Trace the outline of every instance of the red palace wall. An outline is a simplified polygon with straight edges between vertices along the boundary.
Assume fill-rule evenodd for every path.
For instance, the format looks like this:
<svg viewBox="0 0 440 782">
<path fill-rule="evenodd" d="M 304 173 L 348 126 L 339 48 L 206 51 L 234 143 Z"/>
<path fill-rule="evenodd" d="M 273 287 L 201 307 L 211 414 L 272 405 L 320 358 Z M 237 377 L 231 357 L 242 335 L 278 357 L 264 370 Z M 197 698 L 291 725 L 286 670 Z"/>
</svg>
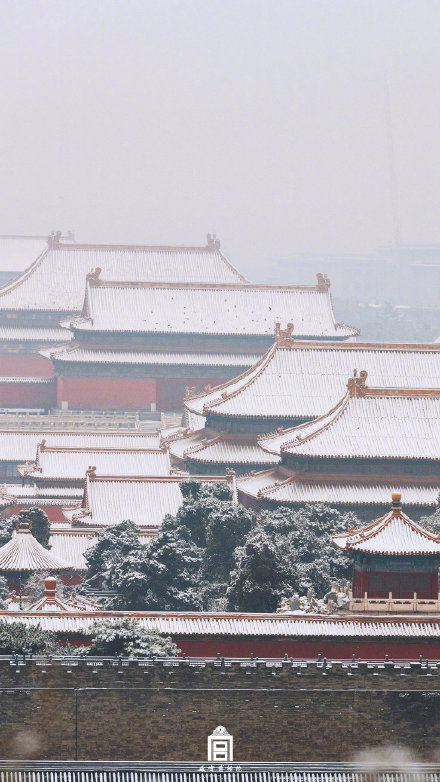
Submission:
<svg viewBox="0 0 440 782">
<path fill-rule="evenodd" d="M 114 378 L 67 378 L 58 378 L 57 407 L 63 407 L 63 402 L 67 404 L 69 409 L 96 409 L 151 410 L 151 404 L 157 401 L 156 380 L 146 379 Z"/>
<path fill-rule="evenodd" d="M 0 407 L 11 408 L 52 408 L 56 406 L 56 381 L 45 383 L 33 383 L 31 379 L 25 383 L 15 383 L 12 377 L 10 382 L 2 380 L 0 383 Z"/>
<path fill-rule="evenodd" d="M 64 523 L 68 524 L 65 517 L 62 512 L 62 508 L 66 505 L 62 502 L 59 506 L 47 505 L 42 504 L 37 498 L 34 503 L 46 513 L 50 522 Z M 24 506 L 19 503 L 3 511 L 2 516 L 9 517 L 17 514 L 22 510 L 28 510 L 31 505 L 28 504 Z M 11 493 L 14 493 L 15 489 L 11 488 Z M 17 495 L 19 492 L 19 488 L 17 485 Z"/>
<path fill-rule="evenodd" d="M 440 660 L 440 639 L 419 639 L 403 640 L 371 639 L 335 640 L 317 639 L 307 640 L 281 639 L 202 639 L 178 639 L 174 637 L 173 639 L 183 653 L 196 657 L 215 657 L 217 653 L 227 658 L 249 657 L 251 653 L 261 658 L 268 657 L 282 658 L 285 653 L 296 659 L 315 659 L 320 654 L 330 660 L 349 659 L 354 655 L 358 658 L 383 660 L 387 654 L 391 659 L 406 659 L 417 660 L 421 654 L 424 659 Z M 396 622 L 400 621 L 396 615 Z"/>
<path fill-rule="evenodd" d="M 186 387 L 194 387 L 198 390 L 202 390 L 210 382 L 216 385 L 227 381 L 217 377 L 215 381 L 201 378 L 172 378 L 150 379 L 122 378 L 88 378 L 58 377 L 57 405 L 62 408 L 62 402 L 67 402 L 68 409 L 100 409 L 151 410 L 151 404 L 155 403 L 157 411 L 182 411 Z"/>
<path fill-rule="evenodd" d="M 350 660 L 353 655 L 359 660 L 384 660 L 386 655 L 392 660 L 418 660 L 421 654 L 424 660 L 440 660 L 440 640 L 415 639 L 403 641 L 379 639 L 338 640 L 315 639 L 306 641 L 289 639 L 248 639 L 242 638 L 228 639 L 172 638 L 182 652 L 191 657 L 212 658 L 219 654 L 226 659 L 249 658 L 251 654 L 262 659 L 267 658 L 283 658 L 285 653 L 295 659 L 314 660 L 320 655 L 330 660 Z M 66 635 L 60 637 L 61 643 L 69 642 L 73 646 L 90 645 L 90 636 Z"/>
<path fill-rule="evenodd" d="M 0 354 L 0 377 L 51 377 L 54 373 L 53 365 L 51 361 L 39 355 L 9 354 Z"/>
</svg>

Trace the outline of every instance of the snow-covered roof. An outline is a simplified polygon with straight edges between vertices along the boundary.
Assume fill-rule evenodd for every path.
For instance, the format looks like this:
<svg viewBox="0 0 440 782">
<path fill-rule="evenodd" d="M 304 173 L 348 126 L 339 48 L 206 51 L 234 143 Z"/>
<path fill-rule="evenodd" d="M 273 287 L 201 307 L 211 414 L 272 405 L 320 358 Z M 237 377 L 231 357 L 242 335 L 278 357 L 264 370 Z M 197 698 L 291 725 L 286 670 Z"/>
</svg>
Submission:
<svg viewBox="0 0 440 782">
<path fill-rule="evenodd" d="M 63 486 L 55 486 L 47 487 L 39 486 L 34 483 L 22 485 L 16 484 L 4 484 L 3 487 L 9 494 L 15 494 L 18 500 L 36 498 L 41 499 L 62 497 L 66 496 L 73 498 L 82 497 L 83 490 L 81 487 Z"/>
<path fill-rule="evenodd" d="M 256 440 L 251 438 L 222 432 L 218 433 L 204 429 L 195 433 L 188 432 L 179 439 L 172 439 L 169 446 L 171 455 L 182 460 L 188 458 L 195 462 L 229 464 L 277 464 L 280 458 L 263 451 Z"/>
<path fill-rule="evenodd" d="M 159 447 L 159 436 L 155 435 L 129 432 L 125 433 L 92 432 L 88 430 L 69 431 L 66 424 L 61 423 L 59 429 L 46 429 L 42 426 L 39 430 L 22 431 L 9 429 L 0 430 L 0 461 L 23 462 L 34 459 L 36 453 L 37 445 L 45 438 L 48 447 L 61 446 L 77 448 L 99 448 L 108 447 L 122 449 L 154 449 Z"/>
<path fill-rule="evenodd" d="M 335 546 L 343 550 L 357 551 L 371 554 L 416 555 L 440 555 L 440 535 L 429 531 L 412 521 L 402 510 L 400 493 L 395 492 L 392 496 L 393 500 L 391 510 L 382 517 L 365 527 L 357 530 L 353 528 L 346 532 L 333 535 L 332 540 Z"/>
<path fill-rule="evenodd" d="M 299 638 L 359 638 L 438 639 L 440 632 L 440 621 L 438 616 L 425 617 L 415 616 L 389 617 L 379 616 L 297 615 L 241 613 L 177 612 L 78 612 L 74 614 L 63 614 L 38 616 L 24 612 L 0 612 L 0 621 L 5 622 L 23 621 L 27 626 L 39 624 L 43 629 L 61 633 L 84 633 L 96 619 L 119 620 L 122 616 L 136 619 L 143 628 L 156 630 L 167 635 L 183 637 L 187 636 L 216 637 L 233 636 Z"/>
<path fill-rule="evenodd" d="M 47 236 L 0 235 L 0 269 L 3 270 L 21 272 L 31 265 L 47 248 L 48 244 Z"/>
<path fill-rule="evenodd" d="M 70 562 L 57 557 L 41 545 L 32 534 L 29 525 L 22 521 L 10 540 L 0 548 L 0 571 L 34 571 L 55 570 L 59 571 L 72 568 Z"/>
<path fill-rule="evenodd" d="M 200 247 L 62 244 L 53 242 L 24 273 L 0 290 L 0 310 L 30 310 L 72 312 L 80 312 L 83 304 L 85 279 L 92 269 L 100 268 L 104 279 L 127 281 L 161 281 L 235 283 L 243 282 L 244 278 L 231 265 L 216 245 Z"/>
<path fill-rule="evenodd" d="M 342 397 L 346 389 L 347 379 L 356 368 L 367 370 L 370 383 L 375 386 L 386 386 L 416 388 L 440 388 L 440 345 L 392 345 L 350 342 L 332 343 L 304 343 L 284 340 L 283 346 L 275 343 L 255 365 L 242 375 L 207 392 L 197 394 L 185 401 L 185 408 L 200 415 L 205 411 L 213 415 L 276 418 L 311 419 L 324 414 Z"/>
<path fill-rule="evenodd" d="M 166 284 L 149 282 L 135 284 L 103 281 L 96 276 L 89 275 L 86 284 L 86 292 L 82 316 L 64 322 L 67 327 L 71 324 L 75 331 L 206 334 L 271 336 L 274 332 L 277 324 L 293 322 L 293 335 L 307 338 L 345 339 L 358 334 L 357 330 L 343 324 L 336 324 L 328 285 L 301 286 L 255 285 L 248 284 L 170 283 Z"/>
<path fill-rule="evenodd" d="M 142 528 L 159 528 L 167 514 L 175 515 L 183 500 L 179 485 L 185 476 L 179 475 L 122 477 L 118 476 L 97 475 L 93 470 L 87 470 L 82 506 L 75 509 L 64 510 L 65 517 L 73 523 L 98 527 L 113 525 L 129 519 Z M 235 475 L 233 476 L 194 476 L 195 479 L 207 483 L 222 481 L 228 481 L 235 495 Z"/>
<path fill-rule="evenodd" d="M 63 601 L 56 593 L 56 579 L 52 577 L 45 579 L 45 591 L 43 596 L 34 603 L 28 606 L 26 610 L 30 613 L 55 612 L 75 611 L 74 605 L 69 605 L 67 601 Z M 95 604 L 95 611 L 97 607 Z"/>
<path fill-rule="evenodd" d="M 35 377 L 27 376 L 5 376 L 0 378 L 0 384 L 6 385 L 11 384 L 18 385 L 16 384 L 30 385 L 28 384 L 48 385 L 56 383 L 56 378 L 53 376 L 33 376 Z"/>
<path fill-rule="evenodd" d="M 85 570 L 87 566 L 84 555 L 87 550 L 96 544 L 97 540 L 97 531 L 90 529 L 61 529 L 61 525 L 56 526 L 52 525 L 49 543 L 51 546 L 51 552 L 58 558 L 68 561 L 72 565 L 75 570 Z M 146 543 L 151 539 L 151 535 L 145 534 L 138 534 L 138 538 L 142 543 Z"/>
<path fill-rule="evenodd" d="M 58 328 L 24 327 L 22 326 L 16 327 L 0 325 L 0 343 L 13 342 L 33 342 L 41 344 L 46 343 L 50 343 L 59 344 L 68 342 L 73 336 L 69 330 L 60 327 Z"/>
<path fill-rule="evenodd" d="M 401 490 L 407 505 L 435 508 L 440 490 L 440 477 L 438 482 L 420 483 L 408 476 L 400 477 L 393 486 L 389 480 L 382 480 L 376 476 L 362 478 L 355 478 L 342 475 L 329 477 L 321 475 L 297 474 L 285 467 L 277 467 L 255 473 L 237 477 L 237 487 L 239 492 L 257 499 L 279 503 L 299 504 L 304 503 L 327 503 L 333 506 L 360 505 L 382 506 L 387 504 L 392 492 L 396 490 L 396 485 Z"/>
<path fill-rule="evenodd" d="M 361 372 L 361 377 L 352 378 L 348 384 L 356 383 L 354 390 L 352 385 L 344 397 L 332 410 L 314 421 L 261 438 L 259 442 L 261 447 L 271 453 L 286 453 L 304 456 L 345 458 L 440 459 L 440 389 L 369 388 L 365 386 L 366 372 Z"/>
<path fill-rule="evenodd" d="M 255 362 L 257 355 L 249 353 L 245 354 L 202 352 L 164 352 L 121 350 L 102 350 L 97 348 L 81 346 L 78 342 L 71 346 L 64 345 L 54 349 L 52 348 L 40 351 L 43 355 L 56 361 L 71 363 L 81 363 L 126 364 L 154 366 L 158 365 L 191 366 L 219 366 L 245 368 L 252 366 Z"/>
<path fill-rule="evenodd" d="M 19 466 L 18 471 L 22 476 L 34 479 L 37 483 L 42 481 L 53 480 L 61 481 L 65 480 L 83 482 L 86 470 L 94 465 L 100 474 L 115 475 L 166 475 L 170 470 L 169 452 L 165 449 L 155 450 L 128 449 L 105 447 L 100 448 L 86 447 L 47 446 L 44 439 L 37 447 L 35 460 Z"/>
<path fill-rule="evenodd" d="M 58 507 L 70 505 L 77 506 L 83 495 L 83 489 L 80 485 L 75 487 L 63 485 L 48 488 L 44 487 L 40 487 L 35 484 L 22 486 L 15 484 L 4 484 L 0 489 L 0 508 L 3 508 L 2 501 L 5 503 L 4 507 L 11 506 L 15 506 L 19 507 L 26 506 L 53 506 Z"/>
</svg>

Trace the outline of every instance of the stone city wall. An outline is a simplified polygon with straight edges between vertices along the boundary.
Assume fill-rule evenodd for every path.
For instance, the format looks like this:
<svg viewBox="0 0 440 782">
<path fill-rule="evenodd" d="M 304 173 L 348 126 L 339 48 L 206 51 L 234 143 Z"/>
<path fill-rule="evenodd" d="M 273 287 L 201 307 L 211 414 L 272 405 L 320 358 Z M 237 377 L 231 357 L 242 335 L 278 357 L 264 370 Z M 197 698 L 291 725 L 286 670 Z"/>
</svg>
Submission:
<svg viewBox="0 0 440 782">
<path fill-rule="evenodd" d="M 302 663 L 276 661 L 240 662 L 159 661 L 69 660 L 46 662 L 35 659 L 19 664 L 6 660 L 0 661 L 0 755 L 3 759 L 104 760 L 175 760 L 206 761 L 206 737 L 220 723 L 233 735 L 235 760 L 244 761 L 343 761 L 355 757 L 357 752 L 373 747 L 404 746 L 424 760 L 435 760 L 440 747 L 440 665 L 418 663 L 400 667 L 391 662 L 380 664 Z"/>
</svg>

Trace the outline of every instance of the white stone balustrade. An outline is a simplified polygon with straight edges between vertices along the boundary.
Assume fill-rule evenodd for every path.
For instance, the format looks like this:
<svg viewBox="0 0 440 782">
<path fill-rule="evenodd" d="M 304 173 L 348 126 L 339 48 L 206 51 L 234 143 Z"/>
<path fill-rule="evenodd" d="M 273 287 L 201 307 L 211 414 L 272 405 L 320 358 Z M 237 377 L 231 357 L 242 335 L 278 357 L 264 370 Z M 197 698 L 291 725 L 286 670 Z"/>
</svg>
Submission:
<svg viewBox="0 0 440 782">
<path fill-rule="evenodd" d="M 363 598 L 354 598 L 351 590 L 349 593 L 349 610 L 356 613 L 361 612 L 372 612 L 376 613 L 380 612 L 399 613 L 436 613 L 440 612 L 440 592 L 437 599 L 430 599 L 418 598 L 416 591 L 413 598 L 394 598 L 392 592 L 389 593 L 388 598 L 369 598 L 366 592 Z"/>
</svg>

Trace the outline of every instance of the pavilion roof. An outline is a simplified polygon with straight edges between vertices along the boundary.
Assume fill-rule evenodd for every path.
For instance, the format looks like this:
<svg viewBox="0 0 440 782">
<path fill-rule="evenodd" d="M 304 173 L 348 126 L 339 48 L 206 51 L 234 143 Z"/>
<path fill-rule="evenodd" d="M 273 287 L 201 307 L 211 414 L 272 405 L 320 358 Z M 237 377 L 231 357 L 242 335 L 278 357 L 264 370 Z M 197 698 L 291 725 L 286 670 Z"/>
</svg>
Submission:
<svg viewBox="0 0 440 782">
<path fill-rule="evenodd" d="M 170 464 L 169 453 L 165 447 L 156 449 L 128 448 L 105 446 L 98 448 L 92 446 L 86 447 L 76 447 L 62 445 L 54 446 L 46 446 L 46 441 L 42 440 L 38 445 L 35 459 L 18 466 L 18 472 L 24 477 L 34 479 L 37 483 L 49 480 L 63 481 L 74 480 L 83 482 L 86 470 L 94 465 L 100 474 L 119 475 L 165 475 L 170 472 Z"/>
<path fill-rule="evenodd" d="M 356 530 L 352 528 L 348 532 L 335 534 L 332 538 L 333 544 L 344 551 L 355 551 L 372 554 L 393 555 L 440 555 L 440 535 L 432 532 L 422 527 L 410 519 L 402 510 L 400 492 L 392 494 L 393 500 L 391 510 L 385 515 L 364 528 Z"/>
<path fill-rule="evenodd" d="M 179 483 L 186 478 L 182 475 L 148 476 L 118 476 L 98 475 L 92 470 L 87 470 L 83 499 L 81 507 L 64 510 L 65 517 L 73 523 L 99 527 L 113 525 L 128 519 L 132 521 L 140 528 L 156 529 L 160 527 L 166 514 L 175 515 L 183 501 Z M 224 476 L 190 476 L 206 484 L 219 482 L 229 482 L 234 496 L 236 498 L 235 474 Z"/>
<path fill-rule="evenodd" d="M 176 281 L 230 283 L 242 283 L 244 279 L 222 254 L 217 241 L 212 241 L 205 247 L 112 245 L 65 244 L 51 240 L 46 248 L 30 267 L 17 278 L 0 289 L 0 310 L 31 310 L 69 312 L 79 312 L 82 308 L 86 275 L 94 268 L 100 268 L 106 279 L 132 281 Z"/>
<path fill-rule="evenodd" d="M 55 577 L 47 577 L 44 583 L 45 587 L 44 596 L 25 609 L 30 614 L 39 613 L 75 612 L 79 610 L 86 611 L 94 611 L 99 610 L 99 604 L 94 600 L 81 595 L 77 595 L 75 591 L 66 599 L 62 599 L 57 593 L 57 583 Z"/>
<path fill-rule="evenodd" d="M 407 505 L 434 509 L 437 505 L 437 500 L 440 490 L 440 481 L 418 481 L 408 476 L 402 476 L 392 484 L 390 480 L 378 475 L 356 476 L 339 475 L 299 474 L 280 466 L 237 477 L 237 487 L 239 492 L 256 499 L 286 504 L 325 503 L 334 507 L 351 505 L 362 506 L 386 506 L 396 485 L 400 487 Z"/>
<path fill-rule="evenodd" d="M 87 280 L 82 316 L 64 321 L 63 325 L 77 332 L 103 331 L 107 332 L 170 333 L 191 334 L 268 336 L 273 334 L 277 322 L 294 322 L 293 333 L 304 338 L 323 338 L 344 339 L 358 334 L 357 330 L 335 321 L 328 281 L 319 280 L 316 286 L 291 286 L 239 284 L 142 282 L 138 283 L 105 281 L 98 276 L 89 274 Z"/>
<path fill-rule="evenodd" d="M 58 558 L 40 544 L 32 534 L 29 525 L 23 522 L 21 522 L 11 539 L 4 545 L 0 549 L 0 571 L 20 571 L 24 572 L 39 571 L 63 571 L 72 567 L 71 563 Z"/>
<path fill-rule="evenodd" d="M 391 386 L 413 388 L 440 388 L 440 345 L 390 344 L 348 342 L 330 343 L 301 342 L 291 339 L 276 339 L 275 344 L 245 373 L 223 384 L 198 394 L 194 394 L 185 400 L 185 409 L 195 413 L 229 417 L 236 416 L 274 418 L 290 418 L 294 421 L 315 418 L 325 413 L 336 404 L 346 391 L 347 379 L 356 367 L 360 366 L 367 370 L 370 383 L 375 386 Z"/>
<path fill-rule="evenodd" d="M 350 379 L 347 393 L 329 412 L 311 422 L 259 438 L 260 446 L 269 453 L 300 455 L 327 458 L 423 459 L 440 460 L 440 389 L 374 388 L 367 387 L 365 383 L 367 373 L 363 371 L 359 375 Z"/>
</svg>

